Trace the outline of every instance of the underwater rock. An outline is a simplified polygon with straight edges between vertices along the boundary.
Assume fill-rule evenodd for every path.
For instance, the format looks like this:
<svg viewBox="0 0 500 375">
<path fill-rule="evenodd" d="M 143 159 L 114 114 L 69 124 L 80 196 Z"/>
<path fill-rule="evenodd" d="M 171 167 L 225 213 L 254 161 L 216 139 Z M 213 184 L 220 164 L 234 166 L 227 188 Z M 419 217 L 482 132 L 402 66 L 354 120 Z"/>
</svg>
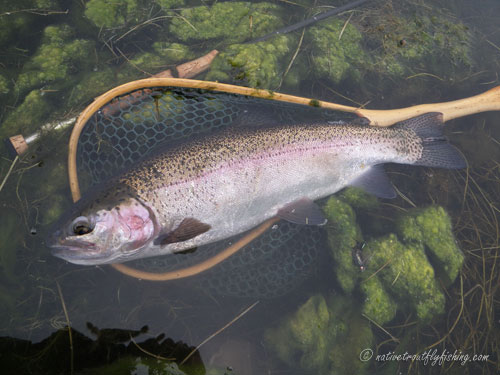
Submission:
<svg viewBox="0 0 500 375">
<path fill-rule="evenodd" d="M 372 344 L 373 336 L 368 322 L 357 313 L 351 301 L 344 297 L 334 296 L 327 302 L 321 294 L 311 297 L 293 313 L 281 321 L 276 328 L 269 328 L 265 334 L 265 343 L 279 358 L 292 367 L 298 367 L 305 372 L 313 374 L 363 374 L 367 363 L 359 361 L 359 353 Z"/>
<path fill-rule="evenodd" d="M 443 208 L 438 206 L 431 206 L 424 209 L 414 210 L 397 221 L 397 232 L 403 241 L 411 243 L 413 241 L 423 244 L 428 252 L 433 263 L 444 277 L 446 284 L 452 283 L 456 278 L 464 260 L 463 254 L 457 245 L 454 237 L 450 218 Z"/>
<path fill-rule="evenodd" d="M 204 41 L 212 39 L 223 39 L 226 44 L 239 43 L 251 38 L 262 36 L 282 26 L 282 20 L 272 13 L 280 8 L 272 3 L 228 2 L 217 2 L 211 6 L 202 6 L 184 9 L 179 12 L 181 17 L 174 17 L 171 22 L 170 27 L 170 32 L 182 41 Z"/>
<path fill-rule="evenodd" d="M 348 79 L 355 81 L 361 80 L 361 71 L 358 67 L 363 65 L 363 63 L 366 59 L 366 55 L 360 43 L 363 35 L 350 23 L 346 25 L 344 20 L 337 19 L 333 19 L 321 23 L 320 25 L 311 27 L 307 32 L 308 37 L 311 38 L 311 58 L 314 65 L 315 71 L 318 76 L 328 78 L 338 84 L 341 80 Z"/>
<path fill-rule="evenodd" d="M 62 87 L 68 87 L 73 83 L 69 80 L 80 72 L 89 68 L 91 61 L 88 57 L 92 55 L 94 43 L 88 40 L 78 39 L 73 39 L 73 32 L 69 25 L 49 26 L 45 28 L 42 43 L 35 54 L 23 68 L 23 72 L 19 76 L 17 82 L 17 88 L 22 93 L 30 89 L 44 85 L 57 83 Z"/>
</svg>

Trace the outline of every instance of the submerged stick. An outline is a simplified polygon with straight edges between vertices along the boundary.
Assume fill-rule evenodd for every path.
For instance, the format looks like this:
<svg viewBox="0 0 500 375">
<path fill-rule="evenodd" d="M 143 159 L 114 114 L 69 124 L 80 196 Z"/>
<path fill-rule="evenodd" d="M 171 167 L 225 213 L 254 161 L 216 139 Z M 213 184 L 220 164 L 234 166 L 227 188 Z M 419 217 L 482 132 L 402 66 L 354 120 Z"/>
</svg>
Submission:
<svg viewBox="0 0 500 375">
<path fill-rule="evenodd" d="M 70 374 L 73 375 L 74 373 L 74 351 L 72 335 L 72 330 L 69 318 L 69 315 L 65 304 L 60 285 L 59 284 L 56 279 L 56 283 L 58 291 L 60 297 L 63 310 L 66 320 L 68 328 L 69 339 L 70 347 Z"/>
<path fill-rule="evenodd" d="M 301 28 L 306 27 L 319 21 L 324 19 L 338 14 L 345 11 L 352 9 L 361 5 L 370 0 L 359 0 L 317 15 L 292 25 L 287 26 L 266 35 L 255 39 L 245 43 L 250 44 L 259 42 L 264 41 L 274 36 L 291 32 Z"/>
<path fill-rule="evenodd" d="M 259 302 L 260 301 L 257 301 L 254 303 L 239 314 L 229 322 L 217 331 L 208 337 L 203 341 L 194 349 L 186 356 L 182 362 L 180 362 L 180 365 L 182 365 L 202 346 L 207 342 L 230 326 L 231 325 L 256 306 Z"/>
</svg>

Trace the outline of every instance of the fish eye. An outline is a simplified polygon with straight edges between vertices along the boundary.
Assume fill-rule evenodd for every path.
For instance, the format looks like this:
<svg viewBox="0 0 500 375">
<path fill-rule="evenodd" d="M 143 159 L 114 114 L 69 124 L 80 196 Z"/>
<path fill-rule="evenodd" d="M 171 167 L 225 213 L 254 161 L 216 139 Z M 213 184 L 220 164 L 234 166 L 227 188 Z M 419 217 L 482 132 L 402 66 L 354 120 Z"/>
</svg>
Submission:
<svg viewBox="0 0 500 375">
<path fill-rule="evenodd" d="M 78 217 L 72 222 L 71 227 L 72 232 L 76 235 L 84 235 L 89 233 L 93 231 L 93 227 L 91 223 L 87 217 L 81 216 L 82 217 Z"/>
</svg>

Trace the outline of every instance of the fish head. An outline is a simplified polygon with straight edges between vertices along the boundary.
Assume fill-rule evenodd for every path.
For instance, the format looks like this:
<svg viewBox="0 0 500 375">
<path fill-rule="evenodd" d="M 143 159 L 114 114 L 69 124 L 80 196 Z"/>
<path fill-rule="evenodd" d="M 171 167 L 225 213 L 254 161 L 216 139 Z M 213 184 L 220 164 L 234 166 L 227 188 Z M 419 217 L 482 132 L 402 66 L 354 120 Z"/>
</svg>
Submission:
<svg viewBox="0 0 500 375">
<path fill-rule="evenodd" d="M 137 253 L 157 235 L 159 227 L 153 210 L 136 197 L 123 191 L 114 191 L 106 193 L 95 199 L 86 198 L 76 204 L 73 209 L 59 220 L 47 241 L 53 255 L 75 264 L 92 265 L 123 262 L 135 258 Z"/>
</svg>

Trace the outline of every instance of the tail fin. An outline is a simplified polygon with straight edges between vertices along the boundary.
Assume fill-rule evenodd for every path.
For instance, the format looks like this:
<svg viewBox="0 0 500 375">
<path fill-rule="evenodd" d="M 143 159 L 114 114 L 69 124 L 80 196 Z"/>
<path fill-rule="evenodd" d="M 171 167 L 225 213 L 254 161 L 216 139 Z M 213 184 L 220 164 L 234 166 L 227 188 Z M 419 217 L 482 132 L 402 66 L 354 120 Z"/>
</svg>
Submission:
<svg viewBox="0 0 500 375">
<path fill-rule="evenodd" d="M 453 169 L 465 168 L 467 165 L 465 160 L 457 149 L 448 143 L 448 141 L 442 132 L 443 124 L 443 113 L 431 112 L 400 122 L 396 126 L 405 129 L 413 130 L 417 136 L 421 138 L 423 149 L 421 156 L 414 164 L 415 165 Z"/>
</svg>

